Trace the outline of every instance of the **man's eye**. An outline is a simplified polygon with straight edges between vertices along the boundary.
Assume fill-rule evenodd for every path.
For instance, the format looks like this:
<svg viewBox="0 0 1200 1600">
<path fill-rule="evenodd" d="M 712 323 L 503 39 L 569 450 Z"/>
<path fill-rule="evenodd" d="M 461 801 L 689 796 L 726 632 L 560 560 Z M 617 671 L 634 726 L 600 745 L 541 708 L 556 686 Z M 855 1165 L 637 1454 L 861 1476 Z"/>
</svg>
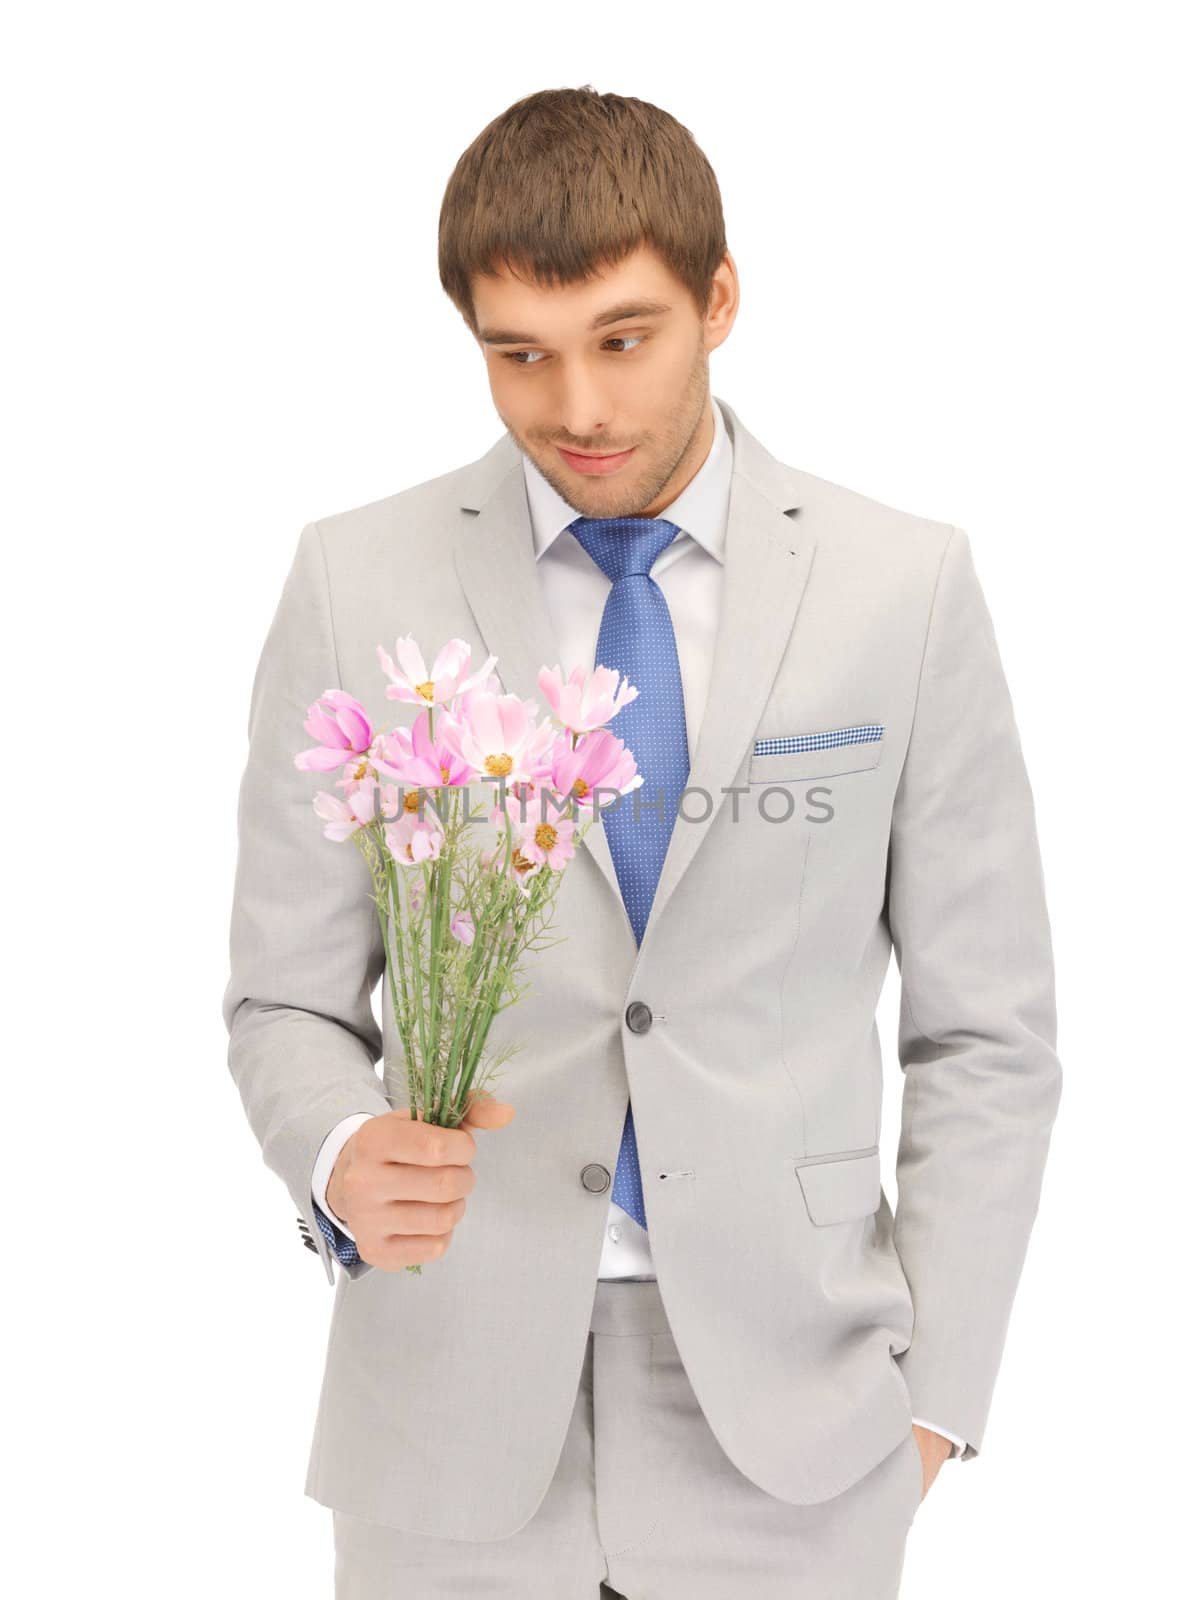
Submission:
<svg viewBox="0 0 1200 1600">
<path fill-rule="evenodd" d="M 541 363 L 541 354 L 533 350 L 502 353 L 502 359 L 521 365 L 530 366 Z M 645 341 L 646 336 L 638 335 L 614 336 L 604 341 L 605 344 L 637 344 Z M 627 351 L 621 350 L 610 353 L 623 354 Z M 526 360 L 525 357 L 532 357 L 537 359 Z"/>
</svg>

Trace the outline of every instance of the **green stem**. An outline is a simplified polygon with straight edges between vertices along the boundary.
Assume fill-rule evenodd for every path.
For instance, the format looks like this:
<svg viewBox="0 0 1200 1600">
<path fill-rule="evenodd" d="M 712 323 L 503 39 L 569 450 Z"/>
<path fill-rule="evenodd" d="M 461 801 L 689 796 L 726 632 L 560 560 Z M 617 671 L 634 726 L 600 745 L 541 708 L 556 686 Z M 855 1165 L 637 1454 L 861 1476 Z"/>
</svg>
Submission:
<svg viewBox="0 0 1200 1600">
<path fill-rule="evenodd" d="M 464 1054 L 467 1065 L 460 1088 L 460 1097 L 469 1090 L 474 1080 L 491 1025 L 499 1010 L 498 1001 L 505 983 L 511 979 L 513 965 L 521 948 L 525 927 L 542 906 L 551 878 L 547 871 L 539 869 L 535 877 L 529 898 L 520 912 L 514 907 L 520 889 L 509 884 L 502 917 L 497 920 L 493 953 L 499 950 L 503 940 L 503 929 L 511 914 L 514 935 L 506 943 L 502 954 L 492 965 L 492 971 L 484 986 L 482 998 L 474 1009 Z"/>
<path fill-rule="evenodd" d="M 435 891 L 434 916 L 431 931 L 430 981 L 431 1047 L 436 1057 L 440 1046 L 443 1020 L 442 987 L 442 958 L 449 927 L 452 892 L 450 872 L 450 856 L 454 846 L 455 835 L 453 791 L 446 790 L 446 823 L 444 848 L 436 863 L 434 871 Z"/>
<path fill-rule="evenodd" d="M 388 949 L 388 964 L 392 981 L 393 1003 L 396 1004 L 396 989 L 398 981 L 401 1008 L 397 1013 L 397 1029 L 405 1056 L 407 1076 L 409 1080 L 409 1097 L 411 1105 L 411 1077 L 414 1064 L 415 1043 L 412 1030 L 412 1020 L 405 963 L 403 957 L 402 934 L 407 912 L 401 909 L 400 867 L 389 850 L 386 857 L 388 892 L 391 915 L 392 936 Z"/>
<path fill-rule="evenodd" d="M 478 1028 L 478 1039 L 471 1037 L 467 1068 L 459 1089 L 459 1094 L 464 1102 L 473 1084 L 491 1023 L 495 1015 L 495 1004 L 506 976 L 506 962 L 500 961 L 496 965 L 479 1013 L 482 1020 L 482 1027 Z"/>
<path fill-rule="evenodd" d="M 491 920 L 490 914 L 487 919 L 481 918 L 481 925 L 477 928 L 465 976 L 464 989 L 467 996 L 479 993 L 482 972 L 486 969 L 486 959 L 489 946 L 488 933 Z M 457 1006 L 447 1061 L 447 1075 L 449 1084 L 457 1084 L 460 1069 L 464 1027 L 473 1015 L 473 1008 L 468 1004 Z M 470 1030 L 468 1026 L 466 1037 L 470 1039 Z M 455 1099 L 456 1105 L 459 1097 L 456 1092 Z"/>
</svg>

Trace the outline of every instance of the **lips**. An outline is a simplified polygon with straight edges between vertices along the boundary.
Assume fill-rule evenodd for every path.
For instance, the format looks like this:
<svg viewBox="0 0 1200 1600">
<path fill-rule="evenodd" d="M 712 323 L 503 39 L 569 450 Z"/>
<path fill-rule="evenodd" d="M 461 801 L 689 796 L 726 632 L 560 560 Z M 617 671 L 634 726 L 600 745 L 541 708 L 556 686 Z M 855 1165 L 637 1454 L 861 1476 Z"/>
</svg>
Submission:
<svg viewBox="0 0 1200 1600">
<path fill-rule="evenodd" d="M 590 476 L 605 475 L 620 469 L 632 456 L 634 449 L 603 455 L 584 455 L 569 451 L 561 447 L 557 447 L 561 456 L 568 466 L 581 474 Z"/>
</svg>

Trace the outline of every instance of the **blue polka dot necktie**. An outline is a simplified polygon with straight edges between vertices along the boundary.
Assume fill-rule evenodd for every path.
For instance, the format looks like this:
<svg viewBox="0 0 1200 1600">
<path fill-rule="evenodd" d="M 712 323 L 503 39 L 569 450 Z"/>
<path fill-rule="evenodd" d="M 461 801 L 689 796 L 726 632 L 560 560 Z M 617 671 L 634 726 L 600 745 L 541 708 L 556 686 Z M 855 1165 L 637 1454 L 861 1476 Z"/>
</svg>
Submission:
<svg viewBox="0 0 1200 1600">
<path fill-rule="evenodd" d="M 608 726 L 631 752 L 644 781 L 642 786 L 599 812 L 625 905 L 639 948 L 648 918 L 682 794 L 690 769 L 683 690 L 674 629 L 667 602 L 658 584 L 649 575 L 651 565 L 681 530 L 668 520 L 639 517 L 602 519 L 580 517 L 567 527 L 611 583 L 598 634 L 595 664 L 616 670 L 640 691 L 637 697 L 619 711 Z M 647 1226 L 631 1103 L 627 1109 L 613 1190 L 613 1201 L 643 1228 Z M 642 808 L 635 820 L 635 802 Z"/>
</svg>

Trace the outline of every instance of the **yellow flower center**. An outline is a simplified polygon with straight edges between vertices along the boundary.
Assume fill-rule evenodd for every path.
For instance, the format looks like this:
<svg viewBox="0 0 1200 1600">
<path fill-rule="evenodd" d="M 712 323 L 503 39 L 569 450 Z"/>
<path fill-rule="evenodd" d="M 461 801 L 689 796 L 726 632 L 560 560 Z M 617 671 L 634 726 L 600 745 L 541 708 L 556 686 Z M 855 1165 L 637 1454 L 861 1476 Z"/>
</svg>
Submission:
<svg viewBox="0 0 1200 1600">
<path fill-rule="evenodd" d="M 547 821 L 539 824 L 535 829 L 534 838 L 539 848 L 547 851 L 552 849 L 557 839 L 557 829 Z"/>
<path fill-rule="evenodd" d="M 509 754 L 502 752 L 501 753 L 487 756 L 484 763 L 484 770 L 490 775 L 496 776 L 501 775 L 507 776 L 513 769 L 513 760 Z"/>
<path fill-rule="evenodd" d="M 435 684 L 431 681 L 427 681 L 419 684 L 415 685 L 416 692 L 420 694 L 426 700 L 432 702 L 434 694 Z"/>
</svg>

